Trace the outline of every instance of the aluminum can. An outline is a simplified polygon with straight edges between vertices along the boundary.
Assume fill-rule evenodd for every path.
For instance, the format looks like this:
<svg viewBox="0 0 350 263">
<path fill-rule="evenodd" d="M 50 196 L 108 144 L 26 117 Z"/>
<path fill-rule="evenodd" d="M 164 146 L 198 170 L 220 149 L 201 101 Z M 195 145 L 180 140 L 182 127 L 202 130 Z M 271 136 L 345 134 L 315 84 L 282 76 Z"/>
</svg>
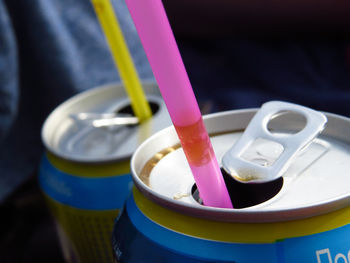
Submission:
<svg viewBox="0 0 350 263">
<path fill-rule="evenodd" d="M 116 261 L 120 263 L 151 262 L 240 262 L 292 263 L 299 262 L 331 263 L 350 262 L 350 175 L 349 135 L 350 123 L 348 118 L 326 113 L 328 124 L 320 136 L 315 139 L 309 147 L 297 157 L 282 177 L 272 182 L 261 184 L 244 184 L 235 182 L 231 177 L 224 175 L 235 209 L 226 209 L 203 206 L 199 202 L 191 173 L 173 126 L 165 129 L 152 136 L 137 149 L 133 156 L 131 165 L 134 188 L 115 224 L 113 234 L 113 248 Z M 203 117 L 209 134 L 219 163 L 225 153 L 240 136 L 258 109 L 247 109 L 213 114 Z M 288 114 L 283 118 L 270 119 L 269 128 L 272 132 L 281 133 L 290 136 L 302 129 L 305 120 L 296 114 Z M 274 148 L 264 142 L 252 150 L 253 154 L 272 154 Z"/>
<path fill-rule="evenodd" d="M 104 262 L 108 263 L 113 262 L 113 255 L 111 245 L 111 238 L 113 223 L 130 192 L 132 181 L 130 173 L 130 157 L 140 143 L 157 131 L 171 124 L 165 105 L 159 93 L 157 85 L 153 82 L 148 82 L 143 84 L 144 91 L 154 113 L 152 118 L 140 125 L 127 126 L 109 125 L 102 127 L 94 127 L 91 122 L 104 119 L 106 115 L 121 115 L 130 113 L 131 109 L 129 100 L 126 95 L 123 86 L 118 84 L 112 84 L 98 87 L 76 95 L 57 107 L 47 118 L 42 129 L 42 139 L 46 149 L 39 167 L 39 182 L 53 216 L 57 229 L 64 257 L 66 262 Z M 93 113 L 94 119 L 77 119 L 78 114 L 88 114 Z"/>
</svg>

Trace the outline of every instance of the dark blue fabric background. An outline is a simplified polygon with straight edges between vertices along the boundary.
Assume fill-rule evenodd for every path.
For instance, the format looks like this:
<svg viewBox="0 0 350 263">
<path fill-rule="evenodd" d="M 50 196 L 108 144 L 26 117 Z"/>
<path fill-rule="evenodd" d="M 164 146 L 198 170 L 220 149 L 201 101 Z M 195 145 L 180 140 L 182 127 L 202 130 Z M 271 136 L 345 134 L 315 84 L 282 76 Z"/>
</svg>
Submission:
<svg viewBox="0 0 350 263">
<path fill-rule="evenodd" d="M 40 137 L 41 126 L 49 113 L 58 105 L 73 95 L 101 84 L 120 81 L 90 1 L 66 0 L 0 0 L 0 200 L 2 200 L 27 179 L 35 175 L 43 149 Z M 348 52 L 348 40 L 341 38 L 312 38 L 304 37 L 300 39 L 273 38 L 243 40 L 228 37 L 219 39 L 178 39 L 179 47 L 196 95 L 200 103 L 211 105 L 210 111 L 217 111 L 260 106 L 263 102 L 274 99 L 284 100 L 297 103 L 317 109 L 350 116 L 350 76 Z M 123 0 L 114 0 L 116 11 L 141 78 L 148 79 L 153 76 L 127 9 Z"/>
<path fill-rule="evenodd" d="M 182 55 L 193 85 L 195 92 L 198 96 L 198 100 L 209 100 L 213 102 L 213 111 L 220 111 L 230 109 L 253 107 L 258 107 L 263 103 L 269 100 L 281 100 L 293 102 L 317 109 L 350 116 L 350 58 L 349 54 L 350 41 L 343 36 L 336 39 L 326 35 L 325 37 L 305 36 L 294 38 L 257 38 L 248 40 L 226 39 L 201 41 L 184 42 L 182 51 Z"/>
</svg>

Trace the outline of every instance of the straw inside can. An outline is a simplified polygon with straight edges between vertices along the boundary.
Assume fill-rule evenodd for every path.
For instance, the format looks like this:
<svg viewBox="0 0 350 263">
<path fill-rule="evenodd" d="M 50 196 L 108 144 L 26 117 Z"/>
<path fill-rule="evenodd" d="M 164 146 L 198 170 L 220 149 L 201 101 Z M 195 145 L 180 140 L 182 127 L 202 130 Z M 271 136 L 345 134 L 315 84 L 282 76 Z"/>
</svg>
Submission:
<svg viewBox="0 0 350 263">
<path fill-rule="evenodd" d="M 152 114 L 151 109 L 143 91 L 142 86 L 133 62 L 121 29 L 113 10 L 113 7 L 110 0 L 92 0 L 93 5 L 97 16 L 105 35 L 115 63 L 119 72 L 124 85 L 131 102 L 131 105 L 135 115 L 139 120 L 141 122 L 151 117 Z"/>
<path fill-rule="evenodd" d="M 229 196 L 217 161 L 207 132 L 205 128 L 199 108 L 174 37 L 163 6 L 161 0 L 126 0 L 129 9 L 157 82 L 173 123 L 175 127 L 201 196 L 204 204 L 210 206 L 228 208 L 232 208 L 231 200 Z"/>
</svg>

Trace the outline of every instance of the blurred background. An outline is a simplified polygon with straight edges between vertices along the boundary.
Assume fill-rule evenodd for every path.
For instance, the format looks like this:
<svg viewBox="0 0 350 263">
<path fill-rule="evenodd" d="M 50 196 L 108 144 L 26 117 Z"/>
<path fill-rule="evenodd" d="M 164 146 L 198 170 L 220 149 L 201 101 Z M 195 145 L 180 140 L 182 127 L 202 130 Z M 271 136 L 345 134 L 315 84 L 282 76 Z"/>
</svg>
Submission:
<svg viewBox="0 0 350 263">
<path fill-rule="evenodd" d="M 350 116 L 350 2 L 343 0 L 286 0 L 282 1 L 268 0 L 264 1 L 250 0 L 163 0 L 164 4 L 192 85 L 203 114 L 234 109 L 256 107 L 269 100 L 282 100 L 296 103 L 319 110 Z M 74 95 L 97 86 L 121 81 L 93 9 L 90 0 L 16 0 L 0 0 L 0 215 L 0 262 L 63 262 L 55 230 L 37 183 L 37 169 L 44 149 L 40 136 L 41 127 L 49 113 L 61 103 Z M 141 79 L 152 79 L 153 75 L 125 4 L 124 0 L 112 0 L 114 7 Z"/>
</svg>

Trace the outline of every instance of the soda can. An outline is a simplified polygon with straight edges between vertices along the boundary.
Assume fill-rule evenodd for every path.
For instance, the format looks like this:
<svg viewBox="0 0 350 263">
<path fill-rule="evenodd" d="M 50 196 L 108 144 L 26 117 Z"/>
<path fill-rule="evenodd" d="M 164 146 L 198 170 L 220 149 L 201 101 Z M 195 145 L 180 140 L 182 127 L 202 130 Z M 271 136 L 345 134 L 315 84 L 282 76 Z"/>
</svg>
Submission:
<svg viewBox="0 0 350 263">
<path fill-rule="evenodd" d="M 46 148 L 39 169 L 39 183 L 52 213 L 56 224 L 65 262 L 102 262 L 109 263 L 113 262 L 113 255 L 111 245 L 111 239 L 113 223 L 130 192 L 132 181 L 130 173 L 130 159 L 137 146 L 152 134 L 165 127 L 169 126 L 171 122 L 157 86 L 153 81 L 142 84 L 153 112 L 152 118 L 139 125 L 131 124 L 137 122 L 132 114 L 130 103 L 122 85 L 112 84 L 95 88 L 76 95 L 57 107 L 47 118 L 42 129 L 42 140 Z M 120 120 L 130 124 L 120 123 Z"/>
<path fill-rule="evenodd" d="M 275 180 L 263 183 L 241 183 L 222 171 L 235 209 L 210 207 L 201 205 L 192 175 L 173 127 L 166 128 L 151 137 L 138 148 L 132 158 L 131 165 L 134 188 L 115 224 L 113 234 L 113 249 L 116 263 L 157 262 L 167 263 L 180 262 L 239 262 L 293 263 L 298 262 L 333 263 L 350 262 L 350 175 L 349 132 L 350 122 L 348 118 L 325 112 L 328 119 L 327 127 L 307 148 L 299 154 L 283 175 Z M 217 113 L 205 116 L 204 121 L 219 163 L 230 147 L 239 139 L 258 109 L 245 109 Z M 302 115 L 290 112 L 269 120 L 268 131 L 287 137 L 300 133 L 307 121 Z M 260 139 L 247 153 L 256 157 L 275 155 L 279 147 Z"/>
</svg>

